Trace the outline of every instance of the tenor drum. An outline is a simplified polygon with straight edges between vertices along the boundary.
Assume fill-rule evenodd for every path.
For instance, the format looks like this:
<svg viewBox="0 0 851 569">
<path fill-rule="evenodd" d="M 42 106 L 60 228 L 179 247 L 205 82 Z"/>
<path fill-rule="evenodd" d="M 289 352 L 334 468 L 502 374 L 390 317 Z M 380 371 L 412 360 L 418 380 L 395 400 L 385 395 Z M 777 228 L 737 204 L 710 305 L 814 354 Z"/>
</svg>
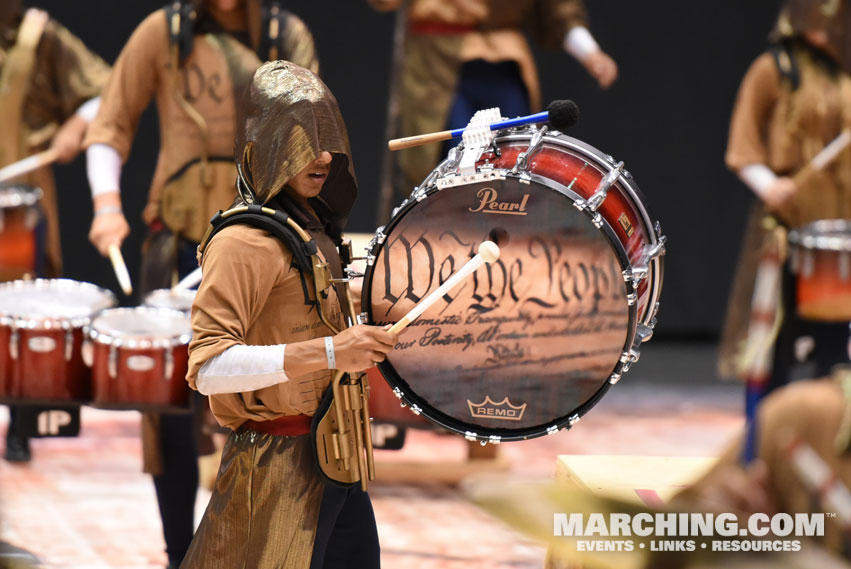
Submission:
<svg viewBox="0 0 851 569">
<path fill-rule="evenodd" d="M 43 250 L 43 235 L 39 237 L 39 224 L 42 219 L 39 204 L 43 194 L 40 189 L 24 185 L 0 185 L 0 281 L 14 280 L 26 276 L 32 277 L 40 273 L 40 250 Z"/>
<path fill-rule="evenodd" d="M 0 283 L 0 398 L 5 402 L 48 404 L 60 402 L 85 402 L 91 398 L 91 379 L 89 369 L 84 365 L 81 354 L 83 340 L 82 329 L 98 311 L 116 305 L 116 299 L 111 292 L 91 284 L 62 279 L 38 280 Z"/>
<path fill-rule="evenodd" d="M 190 410 L 189 386 L 185 380 L 188 362 L 188 345 L 191 335 L 190 318 L 185 312 L 166 308 L 138 307 L 104 310 L 84 330 L 90 344 L 86 348 L 88 362 L 92 366 L 93 406 L 110 409 L 134 409 L 167 412 Z"/>
<path fill-rule="evenodd" d="M 797 313 L 803 318 L 811 320 L 831 322 L 851 322 L 851 220 L 835 219 L 815 221 L 801 228 L 790 231 L 788 239 L 790 244 L 790 267 L 796 278 Z"/>
<path fill-rule="evenodd" d="M 144 305 L 149 307 L 174 309 L 189 313 L 197 291 L 193 290 L 183 290 L 173 291 L 170 289 L 157 289 L 147 294 L 144 299 Z"/>
<path fill-rule="evenodd" d="M 661 291 L 665 240 L 631 174 L 613 159 L 585 143 L 562 134 L 528 127 L 499 133 L 491 148 L 468 168 L 458 167 L 467 161 L 457 148 L 396 211 L 387 226 L 379 229 L 370 246 L 363 288 L 363 304 L 367 322 L 378 325 L 397 321 L 476 253 L 479 243 L 490 238 L 501 247 L 500 259 L 480 268 L 470 279 L 442 298 L 401 334 L 395 350 L 378 367 L 398 398 L 414 412 L 469 439 L 492 442 L 527 439 L 571 427 L 638 360 L 640 344 L 652 335 Z"/>
</svg>

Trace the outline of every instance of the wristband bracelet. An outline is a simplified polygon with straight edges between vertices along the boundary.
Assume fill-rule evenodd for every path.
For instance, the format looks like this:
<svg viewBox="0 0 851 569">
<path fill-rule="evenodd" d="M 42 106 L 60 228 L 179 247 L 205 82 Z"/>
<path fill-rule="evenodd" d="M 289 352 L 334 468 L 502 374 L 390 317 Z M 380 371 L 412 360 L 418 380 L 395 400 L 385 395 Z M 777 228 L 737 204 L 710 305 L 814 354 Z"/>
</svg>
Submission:
<svg viewBox="0 0 851 569">
<path fill-rule="evenodd" d="M 94 213 L 94 218 L 102 215 L 111 214 L 122 214 L 123 212 L 122 207 L 118 206 L 107 206 L 96 209 Z"/>
<path fill-rule="evenodd" d="M 331 336 L 326 336 L 324 339 L 325 344 L 326 354 L 328 369 L 336 369 L 336 362 L 334 346 L 333 339 Z"/>
</svg>

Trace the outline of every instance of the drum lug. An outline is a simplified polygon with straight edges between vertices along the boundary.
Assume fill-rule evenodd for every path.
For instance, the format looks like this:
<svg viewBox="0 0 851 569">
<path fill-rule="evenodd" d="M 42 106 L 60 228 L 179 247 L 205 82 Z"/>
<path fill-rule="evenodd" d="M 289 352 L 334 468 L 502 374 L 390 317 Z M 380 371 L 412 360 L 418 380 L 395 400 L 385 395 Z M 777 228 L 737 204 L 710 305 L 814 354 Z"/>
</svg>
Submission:
<svg viewBox="0 0 851 569">
<path fill-rule="evenodd" d="M 620 380 L 622 378 L 622 374 L 617 373 L 613 373 L 610 377 L 608 382 L 612 385 L 616 385 Z"/>
<path fill-rule="evenodd" d="M 469 441 L 475 441 L 479 439 L 479 437 L 477 433 L 469 431 L 465 431 L 464 438 Z"/>
<path fill-rule="evenodd" d="M 114 345 L 110 347 L 108 359 L 108 374 L 111 379 L 116 379 L 117 375 L 118 361 L 118 348 Z"/>
<path fill-rule="evenodd" d="M 489 443 L 492 444 L 496 445 L 501 443 L 501 436 L 495 435 L 491 435 L 488 440 Z"/>
<path fill-rule="evenodd" d="M 645 246 L 645 258 L 647 263 L 660 256 L 666 254 L 666 249 L 665 247 L 667 239 L 664 235 L 660 235 L 656 244 L 649 246 Z"/>
<path fill-rule="evenodd" d="M 72 357 L 73 351 L 74 341 L 73 332 L 72 328 L 65 331 L 65 348 L 64 352 L 65 360 L 70 361 Z"/>
<path fill-rule="evenodd" d="M 595 191 L 587 201 L 586 208 L 595 213 L 605 200 L 609 190 L 623 173 L 623 162 L 619 162 L 602 178 Z"/>
<path fill-rule="evenodd" d="M 636 338 L 633 344 L 633 349 L 637 353 L 641 344 L 650 340 L 653 334 L 653 328 L 644 324 L 639 324 L 636 329 Z"/>
<path fill-rule="evenodd" d="M 574 414 L 568 419 L 568 423 L 570 427 L 572 427 L 577 423 L 579 422 L 581 418 L 578 414 Z"/>
<path fill-rule="evenodd" d="M 369 316 L 367 312 L 362 312 L 357 316 L 358 320 L 358 324 L 366 324 L 369 320 Z"/>
<path fill-rule="evenodd" d="M 545 125 L 535 132 L 530 141 L 530 143 L 526 150 L 518 155 L 516 162 L 510 172 L 512 174 L 518 174 L 521 170 L 528 173 L 529 163 L 534 156 L 541 148 L 545 134 L 547 133 L 548 127 Z"/>
<path fill-rule="evenodd" d="M 559 429 L 557 425 L 550 425 L 546 430 L 547 435 L 554 435 L 558 433 Z"/>
<path fill-rule="evenodd" d="M 622 364 L 621 374 L 626 374 L 634 363 L 638 361 L 640 356 L 640 353 L 637 348 L 633 347 L 628 351 L 622 353 L 620 360 Z"/>
<path fill-rule="evenodd" d="M 174 372 L 174 358 L 172 350 L 166 349 L 164 353 L 164 380 L 170 381 Z"/>
<path fill-rule="evenodd" d="M 414 404 L 410 406 L 410 409 L 412 413 L 418 416 L 421 414 L 422 409 L 418 405 Z"/>
<path fill-rule="evenodd" d="M 394 387 L 393 392 L 394 395 L 399 399 L 401 399 L 403 395 L 401 391 L 398 387 Z"/>
<path fill-rule="evenodd" d="M 19 355 L 18 344 L 19 346 L 19 336 L 20 334 L 18 328 L 13 328 L 10 335 L 9 344 L 9 349 L 12 360 L 17 360 Z"/>
</svg>

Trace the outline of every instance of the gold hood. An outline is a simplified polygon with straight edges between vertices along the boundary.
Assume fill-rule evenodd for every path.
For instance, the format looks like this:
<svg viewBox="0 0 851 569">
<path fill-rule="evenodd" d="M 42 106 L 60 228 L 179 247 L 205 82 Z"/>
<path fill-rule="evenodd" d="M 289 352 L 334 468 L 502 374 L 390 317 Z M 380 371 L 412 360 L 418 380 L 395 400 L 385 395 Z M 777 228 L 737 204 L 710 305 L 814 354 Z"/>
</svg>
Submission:
<svg viewBox="0 0 851 569">
<path fill-rule="evenodd" d="M 319 156 L 320 151 L 329 151 L 333 157 L 329 175 L 319 195 L 309 202 L 333 235 L 342 231 L 357 194 L 357 188 L 346 129 L 335 98 L 328 88 L 318 77 L 308 70 L 286 61 L 267 62 L 257 69 L 239 104 L 235 151 L 235 160 L 240 169 L 243 182 L 248 186 L 256 202 L 264 204 L 283 191 L 288 181 Z"/>
</svg>

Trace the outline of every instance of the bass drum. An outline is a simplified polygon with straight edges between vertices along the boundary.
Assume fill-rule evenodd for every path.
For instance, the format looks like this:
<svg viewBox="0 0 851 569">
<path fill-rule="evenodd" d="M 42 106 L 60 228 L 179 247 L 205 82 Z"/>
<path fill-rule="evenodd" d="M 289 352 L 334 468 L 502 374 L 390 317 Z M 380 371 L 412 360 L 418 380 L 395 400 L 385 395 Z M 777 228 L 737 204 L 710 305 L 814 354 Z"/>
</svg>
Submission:
<svg viewBox="0 0 851 569">
<path fill-rule="evenodd" d="M 471 440 L 498 442 L 528 439 L 570 427 L 604 395 L 638 359 L 640 344 L 652 337 L 661 289 L 665 238 L 649 214 L 642 194 L 624 165 L 579 140 L 532 126 L 499 133 L 492 146 L 470 168 L 462 169 L 462 150 L 456 149 L 394 213 L 391 221 L 377 232 L 368 249 L 363 295 L 366 322 L 379 325 L 395 322 L 471 258 L 483 240 L 497 241 L 502 253 L 493 265 L 485 265 L 434 305 L 401 334 L 395 350 L 378 367 L 396 395 L 410 410 Z"/>
</svg>

